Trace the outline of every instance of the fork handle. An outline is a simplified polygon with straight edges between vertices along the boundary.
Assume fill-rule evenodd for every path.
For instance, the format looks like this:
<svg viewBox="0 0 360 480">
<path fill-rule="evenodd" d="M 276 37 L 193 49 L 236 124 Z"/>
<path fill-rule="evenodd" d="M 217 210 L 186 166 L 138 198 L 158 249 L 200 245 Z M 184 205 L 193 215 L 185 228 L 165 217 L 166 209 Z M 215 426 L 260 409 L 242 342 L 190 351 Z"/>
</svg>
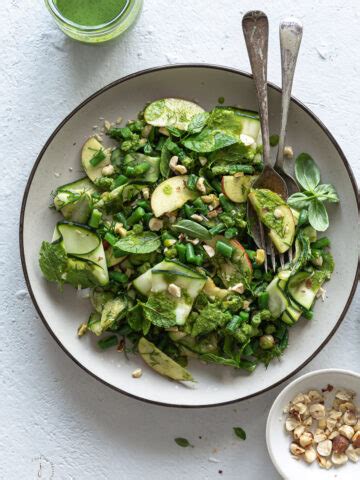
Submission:
<svg viewBox="0 0 360 480">
<path fill-rule="evenodd" d="M 270 166 L 270 154 L 269 133 L 268 110 L 267 81 L 267 67 L 268 45 L 269 28 L 267 15 L 260 11 L 249 11 L 244 16 L 242 20 L 242 26 L 253 76 L 258 99 L 262 137 L 263 147 L 263 156 L 264 164 Z"/>
<path fill-rule="evenodd" d="M 284 150 L 286 130 L 289 108 L 291 97 L 291 93 L 295 70 L 298 54 L 302 38 L 303 27 L 300 21 L 294 18 L 289 18 L 282 21 L 279 28 L 281 54 L 282 76 L 282 87 L 281 124 L 277 156 L 275 168 L 282 170 L 284 165 Z"/>
</svg>

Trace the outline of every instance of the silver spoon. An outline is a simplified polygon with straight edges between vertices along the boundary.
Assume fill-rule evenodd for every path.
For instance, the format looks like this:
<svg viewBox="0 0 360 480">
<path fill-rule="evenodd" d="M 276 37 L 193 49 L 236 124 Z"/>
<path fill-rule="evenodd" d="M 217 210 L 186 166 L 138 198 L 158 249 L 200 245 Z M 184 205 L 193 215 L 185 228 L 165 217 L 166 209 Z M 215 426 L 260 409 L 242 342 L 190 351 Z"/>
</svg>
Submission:
<svg viewBox="0 0 360 480">
<path fill-rule="evenodd" d="M 262 173 L 252 186 L 255 188 L 266 188 L 278 194 L 286 200 L 288 194 L 286 184 L 282 178 L 273 168 L 270 163 L 269 125 L 268 118 L 267 73 L 268 35 L 269 35 L 268 20 L 267 16 L 262 11 L 250 11 L 244 15 L 242 22 L 242 26 L 256 90 L 259 109 L 263 148 L 263 155 L 264 169 Z M 264 250 L 271 255 L 272 266 L 275 271 L 276 265 L 274 248 L 271 242 L 265 238 L 264 228 L 262 223 L 258 219 L 249 201 L 247 211 L 251 233 L 256 245 Z M 265 268 L 267 271 L 267 258 L 265 255 Z"/>
<path fill-rule="evenodd" d="M 291 94 L 297 58 L 302 38 L 303 28 L 301 22 L 294 18 L 289 18 L 282 21 L 279 28 L 281 54 L 282 74 L 282 93 L 281 116 L 281 124 L 276 162 L 274 168 L 284 180 L 287 186 L 288 194 L 291 195 L 299 191 L 298 185 L 292 176 L 285 172 L 284 167 L 284 151 L 286 131 Z"/>
</svg>

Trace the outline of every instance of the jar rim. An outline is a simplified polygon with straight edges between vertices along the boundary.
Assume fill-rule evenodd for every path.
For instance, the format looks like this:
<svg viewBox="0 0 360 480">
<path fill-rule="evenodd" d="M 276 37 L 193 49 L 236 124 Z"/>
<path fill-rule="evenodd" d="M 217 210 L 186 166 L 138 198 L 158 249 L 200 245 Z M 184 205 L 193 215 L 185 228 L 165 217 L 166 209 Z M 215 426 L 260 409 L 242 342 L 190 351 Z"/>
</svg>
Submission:
<svg viewBox="0 0 360 480">
<path fill-rule="evenodd" d="M 131 0 L 126 0 L 124 7 L 120 11 L 117 16 L 116 16 L 108 22 L 92 26 L 83 25 L 78 23 L 74 22 L 66 17 L 60 12 L 55 3 L 55 0 L 45 0 L 52 14 L 60 21 L 68 26 L 75 28 L 84 32 L 96 32 L 99 30 L 114 27 L 118 22 L 118 21 L 123 15 L 128 8 Z"/>
</svg>

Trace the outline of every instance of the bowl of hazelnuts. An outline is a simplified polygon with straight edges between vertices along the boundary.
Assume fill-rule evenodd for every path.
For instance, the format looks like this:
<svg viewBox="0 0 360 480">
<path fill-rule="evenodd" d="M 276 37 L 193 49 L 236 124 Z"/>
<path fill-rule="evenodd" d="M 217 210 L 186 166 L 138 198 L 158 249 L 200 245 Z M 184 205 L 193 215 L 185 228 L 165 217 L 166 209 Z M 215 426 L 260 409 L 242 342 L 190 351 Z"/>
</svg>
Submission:
<svg viewBox="0 0 360 480">
<path fill-rule="evenodd" d="M 360 464 L 360 374 L 348 370 L 326 369 L 308 373 L 291 382 L 278 396 L 274 402 L 268 416 L 266 432 L 266 438 L 269 454 L 275 467 L 283 478 L 294 480 L 307 478 L 319 480 L 323 478 L 346 479 L 359 478 Z"/>
</svg>

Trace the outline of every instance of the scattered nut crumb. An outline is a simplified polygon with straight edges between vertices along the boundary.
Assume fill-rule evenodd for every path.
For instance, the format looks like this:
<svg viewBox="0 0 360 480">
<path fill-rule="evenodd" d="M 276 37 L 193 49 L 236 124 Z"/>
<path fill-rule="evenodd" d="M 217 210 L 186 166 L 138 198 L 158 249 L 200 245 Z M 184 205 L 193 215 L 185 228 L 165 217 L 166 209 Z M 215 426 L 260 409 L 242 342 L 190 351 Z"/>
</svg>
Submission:
<svg viewBox="0 0 360 480">
<path fill-rule="evenodd" d="M 132 377 L 135 378 L 140 378 L 142 375 L 142 369 L 140 368 L 136 369 L 132 372 Z"/>
</svg>

